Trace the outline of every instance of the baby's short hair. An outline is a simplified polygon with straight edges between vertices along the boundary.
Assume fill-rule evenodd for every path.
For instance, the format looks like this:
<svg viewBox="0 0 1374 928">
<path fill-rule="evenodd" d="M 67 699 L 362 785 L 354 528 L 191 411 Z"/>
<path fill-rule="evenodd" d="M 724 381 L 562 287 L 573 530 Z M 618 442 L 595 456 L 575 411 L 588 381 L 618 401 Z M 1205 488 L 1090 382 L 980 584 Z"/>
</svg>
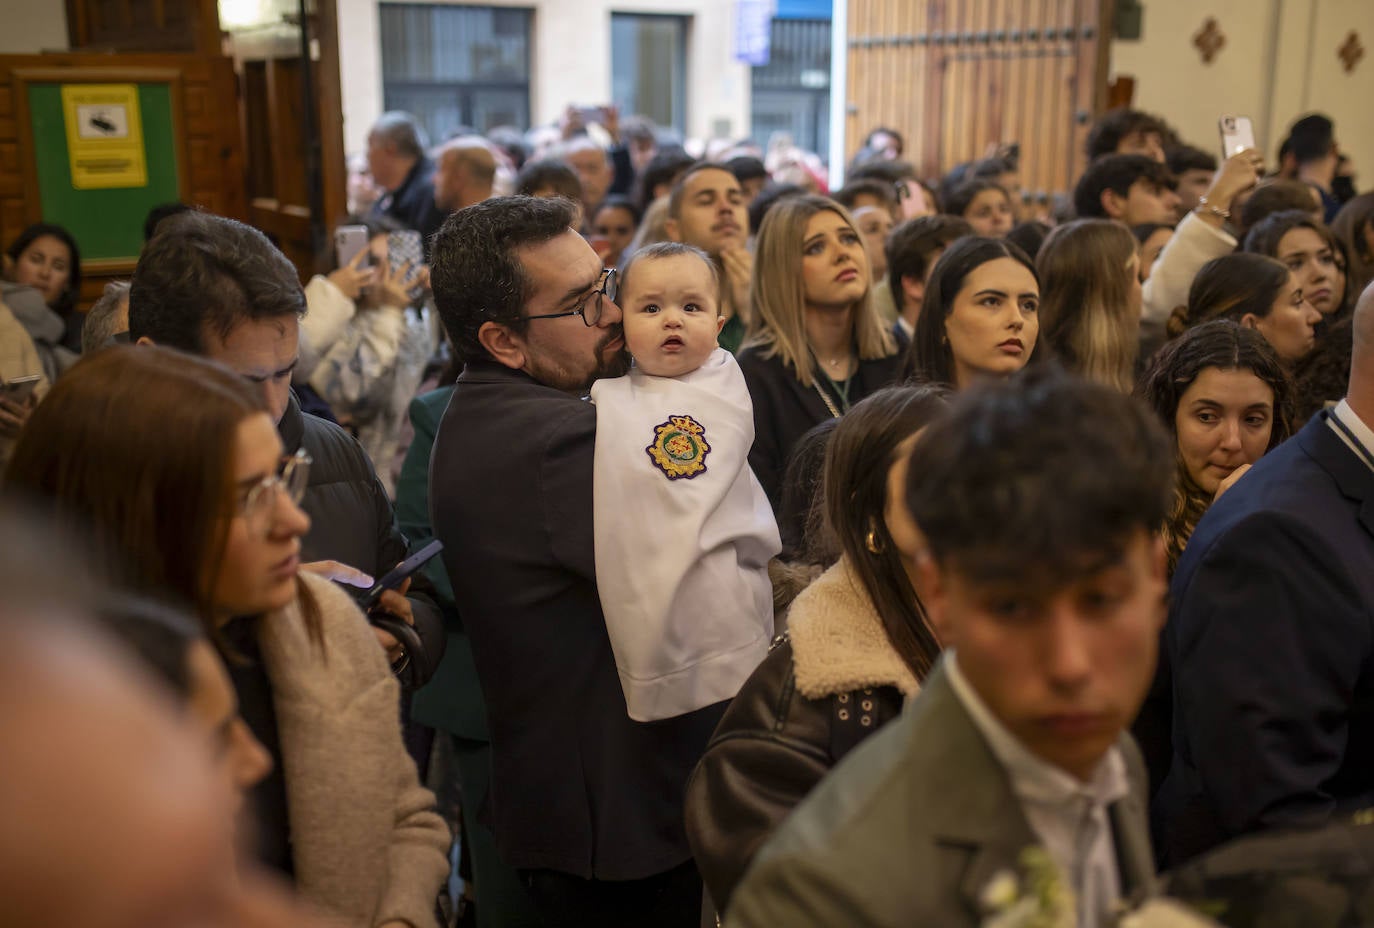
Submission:
<svg viewBox="0 0 1374 928">
<path fill-rule="evenodd" d="M 714 262 L 706 252 L 694 246 L 677 242 L 661 242 L 646 246 L 634 252 L 617 270 L 619 280 L 617 293 L 623 293 L 627 289 L 631 269 L 641 261 L 656 260 L 685 256 L 698 258 L 708 268 L 714 288 L 719 288 L 719 274 Z M 719 304 L 716 312 L 720 311 Z"/>
</svg>

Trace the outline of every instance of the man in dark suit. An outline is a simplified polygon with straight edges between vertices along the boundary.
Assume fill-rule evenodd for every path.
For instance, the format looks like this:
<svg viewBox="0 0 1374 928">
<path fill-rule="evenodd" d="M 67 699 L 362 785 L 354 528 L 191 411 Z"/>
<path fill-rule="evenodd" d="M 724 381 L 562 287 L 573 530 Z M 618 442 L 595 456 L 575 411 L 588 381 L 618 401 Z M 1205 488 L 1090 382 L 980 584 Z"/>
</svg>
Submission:
<svg viewBox="0 0 1374 928">
<path fill-rule="evenodd" d="M 1171 589 L 1173 604 L 1165 638 L 1173 669 L 1173 761 L 1155 806 L 1157 832 L 1167 863 L 1178 864 L 1236 835 L 1281 826 L 1318 826 L 1374 804 L 1374 430 L 1374 290 L 1363 293 L 1354 317 L 1352 368 L 1347 396 L 1339 405 L 1314 417 L 1301 432 L 1261 460 L 1202 517 L 1179 563 Z"/>
<path fill-rule="evenodd" d="M 697 926 L 703 892 L 685 837 L 682 809 L 686 782 L 724 706 L 647 724 L 629 719 L 595 584 L 592 490 L 596 411 L 583 399 L 595 379 L 627 371 L 620 309 L 607 292 L 609 280 L 593 249 L 571 228 L 574 207 L 562 200 L 512 197 L 487 201 L 452 214 L 435 240 L 431 274 L 435 299 L 456 352 L 466 365 L 438 431 L 430 473 L 432 521 L 472 649 L 486 704 L 492 747 L 490 807 L 499 853 L 522 877 L 549 925 Z"/>
<path fill-rule="evenodd" d="M 1003 921 L 1093 927 L 1115 924 L 1119 904 L 1154 892 L 1143 763 L 1126 729 L 1150 684 L 1164 611 L 1165 559 L 1159 532 L 1169 501 L 1173 467 L 1165 436 L 1140 403 L 1105 388 L 1044 368 L 965 394 L 947 419 L 929 426 L 913 450 L 906 499 L 928 549 L 917 561 L 917 587 L 946 652 L 902 715 L 850 754 L 794 812 L 760 853 L 730 903 L 731 928 L 830 926 L 975 928 L 1025 903 L 1035 910 Z"/>
</svg>

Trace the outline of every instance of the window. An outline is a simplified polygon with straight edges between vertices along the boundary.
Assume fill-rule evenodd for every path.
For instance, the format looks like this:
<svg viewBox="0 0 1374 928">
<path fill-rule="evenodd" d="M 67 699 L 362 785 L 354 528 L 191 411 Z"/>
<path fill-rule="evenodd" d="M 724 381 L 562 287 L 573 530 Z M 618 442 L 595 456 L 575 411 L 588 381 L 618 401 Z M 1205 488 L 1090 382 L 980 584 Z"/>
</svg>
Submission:
<svg viewBox="0 0 1374 928">
<path fill-rule="evenodd" d="M 685 130 L 686 102 L 686 43 L 687 17 L 613 13 L 611 26 L 612 100 L 624 115 L 643 114 L 661 126 L 674 128 L 680 132 Z"/>
<path fill-rule="evenodd" d="M 831 21 L 774 18 L 771 23 L 769 64 L 751 68 L 752 108 L 752 139 L 765 148 L 774 132 L 787 132 L 798 146 L 828 160 L 831 51 Z"/>
<path fill-rule="evenodd" d="M 521 8 L 387 3 L 380 6 L 384 106 L 388 110 L 405 110 L 415 115 L 436 143 L 448 137 L 457 127 L 466 126 L 484 132 L 498 125 L 529 126 L 530 115 L 530 46 L 531 10 Z"/>
</svg>

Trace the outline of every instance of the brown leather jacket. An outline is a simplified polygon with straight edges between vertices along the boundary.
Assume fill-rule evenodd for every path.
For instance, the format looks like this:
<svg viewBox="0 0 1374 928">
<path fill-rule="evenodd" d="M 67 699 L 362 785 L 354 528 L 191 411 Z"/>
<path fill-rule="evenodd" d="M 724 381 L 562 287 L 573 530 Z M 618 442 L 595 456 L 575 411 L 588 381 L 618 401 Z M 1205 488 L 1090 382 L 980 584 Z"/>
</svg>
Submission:
<svg viewBox="0 0 1374 928">
<path fill-rule="evenodd" d="M 843 560 L 804 591 L 792 606 L 788 636 L 784 636 L 750 677 L 730 705 L 688 783 L 685 811 L 688 837 L 700 872 L 718 911 L 724 912 L 732 893 L 756 853 L 782 821 L 849 750 L 900 713 L 905 697 L 918 689 L 914 678 L 889 645 L 875 610 Z"/>
</svg>

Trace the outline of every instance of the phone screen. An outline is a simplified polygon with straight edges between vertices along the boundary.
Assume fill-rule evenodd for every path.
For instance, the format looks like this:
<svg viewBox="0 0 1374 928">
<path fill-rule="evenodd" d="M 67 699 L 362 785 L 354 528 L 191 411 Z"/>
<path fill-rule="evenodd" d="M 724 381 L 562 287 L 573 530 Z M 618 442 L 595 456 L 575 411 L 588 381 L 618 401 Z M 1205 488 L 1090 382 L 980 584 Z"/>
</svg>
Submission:
<svg viewBox="0 0 1374 928">
<path fill-rule="evenodd" d="M 26 401 L 38 384 L 41 378 L 36 375 L 17 379 L 4 383 L 3 397 L 11 402 L 22 403 Z"/>
</svg>

